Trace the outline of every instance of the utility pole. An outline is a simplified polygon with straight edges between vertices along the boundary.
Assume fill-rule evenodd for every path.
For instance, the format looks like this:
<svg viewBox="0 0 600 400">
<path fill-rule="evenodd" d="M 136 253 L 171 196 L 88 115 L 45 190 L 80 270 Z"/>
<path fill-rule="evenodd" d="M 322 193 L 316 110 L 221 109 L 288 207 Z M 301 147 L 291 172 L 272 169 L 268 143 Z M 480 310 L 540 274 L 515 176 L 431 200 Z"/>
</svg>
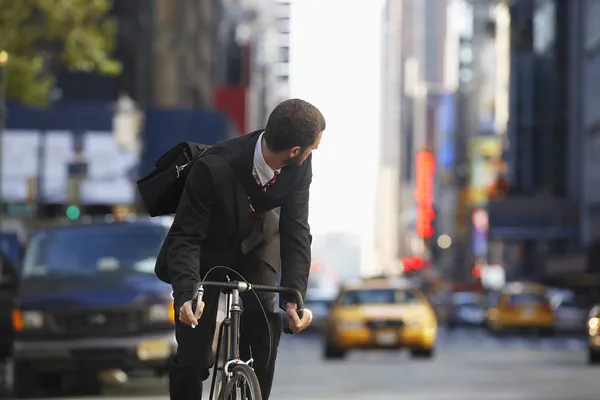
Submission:
<svg viewBox="0 0 600 400">
<path fill-rule="evenodd" d="M 46 165 L 47 133 L 51 124 L 53 113 L 53 104 L 62 97 L 62 91 L 58 88 L 52 88 L 49 94 L 49 104 L 45 112 L 43 129 L 39 132 L 39 139 L 37 155 L 37 170 L 35 188 L 35 210 L 32 214 L 35 222 L 39 223 L 43 216 L 42 211 L 45 200 L 44 197 L 44 185 L 45 181 L 44 176 Z"/>
<path fill-rule="evenodd" d="M 75 157 L 74 162 L 68 164 L 67 169 L 68 180 L 67 185 L 67 205 L 65 209 L 65 214 L 69 220 L 77 220 L 80 216 L 85 214 L 81 198 L 81 190 L 82 182 L 87 178 L 88 168 L 88 164 L 83 155 L 84 132 L 72 132 L 73 142 L 73 150 Z"/>
<path fill-rule="evenodd" d="M 2 225 L 4 209 L 4 204 L 2 192 L 3 182 L 3 173 L 2 169 L 3 159 L 3 136 L 6 117 L 5 94 L 5 66 L 7 65 L 9 56 L 7 52 L 3 50 L 0 50 L 0 232 L 2 229 Z"/>
</svg>

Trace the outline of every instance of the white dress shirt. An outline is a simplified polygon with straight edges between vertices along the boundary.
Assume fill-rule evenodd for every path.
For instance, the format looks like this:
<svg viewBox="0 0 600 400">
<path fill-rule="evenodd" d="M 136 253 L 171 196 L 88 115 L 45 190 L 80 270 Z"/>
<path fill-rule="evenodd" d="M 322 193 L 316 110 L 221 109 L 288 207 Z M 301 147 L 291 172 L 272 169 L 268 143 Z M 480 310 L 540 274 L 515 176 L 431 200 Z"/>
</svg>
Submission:
<svg viewBox="0 0 600 400">
<path fill-rule="evenodd" d="M 264 187 L 269 182 L 270 182 L 275 174 L 280 172 L 280 168 L 274 171 L 266 162 L 263 155 L 262 150 L 262 142 L 264 133 L 261 133 L 257 141 L 255 148 L 253 166 L 253 175 L 258 184 Z"/>
</svg>

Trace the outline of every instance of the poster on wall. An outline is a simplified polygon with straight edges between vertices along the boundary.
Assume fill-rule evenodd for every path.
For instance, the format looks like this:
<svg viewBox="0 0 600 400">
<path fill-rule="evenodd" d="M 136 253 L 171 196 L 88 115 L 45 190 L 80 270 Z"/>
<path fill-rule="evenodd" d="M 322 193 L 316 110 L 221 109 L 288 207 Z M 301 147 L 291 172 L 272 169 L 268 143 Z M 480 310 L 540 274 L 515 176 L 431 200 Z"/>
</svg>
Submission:
<svg viewBox="0 0 600 400">
<path fill-rule="evenodd" d="M 68 166 L 77 159 L 74 133 L 67 131 L 49 131 L 43 134 L 39 131 L 29 130 L 5 130 L 2 139 L 2 161 L 1 178 L 3 203 L 25 203 L 29 195 L 28 181 L 37 180 L 38 170 L 42 171 L 41 182 L 43 202 L 49 204 L 63 204 L 67 201 Z M 86 204 L 110 205 L 117 204 L 132 204 L 135 198 L 135 181 L 137 177 L 140 158 L 139 153 L 119 149 L 111 131 L 87 131 L 81 133 L 83 146 L 80 159 L 88 165 L 87 177 L 82 183 L 80 191 L 81 203 Z M 39 156 L 40 146 L 44 146 L 45 158 L 39 166 Z"/>
<path fill-rule="evenodd" d="M 496 182 L 499 173 L 502 167 L 502 152 L 503 146 L 502 139 L 498 136 L 483 136 L 472 138 L 469 143 L 469 158 L 470 170 L 469 193 L 469 205 L 472 207 L 483 206 L 487 204 L 489 191 Z"/>
</svg>

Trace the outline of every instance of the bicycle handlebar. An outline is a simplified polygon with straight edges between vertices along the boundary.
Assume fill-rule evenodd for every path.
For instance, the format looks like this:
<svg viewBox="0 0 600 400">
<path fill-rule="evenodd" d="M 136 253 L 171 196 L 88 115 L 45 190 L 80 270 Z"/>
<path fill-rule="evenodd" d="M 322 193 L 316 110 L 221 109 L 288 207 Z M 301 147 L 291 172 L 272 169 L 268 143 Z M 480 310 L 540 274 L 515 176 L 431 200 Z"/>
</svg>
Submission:
<svg viewBox="0 0 600 400">
<path fill-rule="evenodd" d="M 201 301 L 204 291 L 203 287 L 213 287 L 223 289 L 237 290 L 241 293 L 253 290 L 257 292 L 283 293 L 292 295 L 295 299 L 297 306 L 297 313 L 300 319 L 303 317 L 304 307 L 304 301 L 299 291 L 292 288 L 277 286 L 259 285 L 238 281 L 227 282 L 205 281 L 204 282 L 196 284 L 194 292 L 195 293 L 194 300 Z M 287 334 L 293 334 L 285 317 L 288 314 L 284 314 L 283 325 L 283 332 Z M 199 307 L 196 307 L 195 315 L 199 311 Z"/>
</svg>

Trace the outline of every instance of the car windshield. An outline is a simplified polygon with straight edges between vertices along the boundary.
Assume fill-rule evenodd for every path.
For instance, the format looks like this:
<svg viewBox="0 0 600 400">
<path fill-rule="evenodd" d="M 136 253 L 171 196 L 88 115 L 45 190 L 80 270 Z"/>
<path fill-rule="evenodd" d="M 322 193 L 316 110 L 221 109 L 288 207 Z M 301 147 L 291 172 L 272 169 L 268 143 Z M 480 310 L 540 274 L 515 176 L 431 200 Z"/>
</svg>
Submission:
<svg viewBox="0 0 600 400">
<path fill-rule="evenodd" d="M 383 304 L 408 303 L 413 303 L 418 301 L 418 297 L 413 291 L 394 289 L 370 289 L 368 290 L 355 290 L 344 293 L 342 300 L 342 305 L 360 305 Z"/>
<path fill-rule="evenodd" d="M 92 275 L 100 273 L 130 272 L 153 273 L 155 262 L 166 233 L 165 228 L 159 225 L 135 224 L 108 224 L 104 225 L 94 225 L 44 231 L 37 233 L 31 240 L 26 252 L 23 268 L 23 277 L 71 276 Z"/>
<path fill-rule="evenodd" d="M 545 303 L 549 300 L 547 298 L 544 294 L 538 293 L 520 293 L 516 294 L 510 294 L 510 303 Z"/>
<path fill-rule="evenodd" d="M 579 298 L 569 297 L 570 298 L 565 298 L 560 301 L 559 305 L 560 307 L 581 308 L 586 308 L 587 304 L 583 300 Z"/>
<path fill-rule="evenodd" d="M 468 292 L 460 292 L 453 295 L 453 300 L 454 304 L 459 305 L 480 305 L 481 301 L 481 297 L 478 293 Z"/>
</svg>

